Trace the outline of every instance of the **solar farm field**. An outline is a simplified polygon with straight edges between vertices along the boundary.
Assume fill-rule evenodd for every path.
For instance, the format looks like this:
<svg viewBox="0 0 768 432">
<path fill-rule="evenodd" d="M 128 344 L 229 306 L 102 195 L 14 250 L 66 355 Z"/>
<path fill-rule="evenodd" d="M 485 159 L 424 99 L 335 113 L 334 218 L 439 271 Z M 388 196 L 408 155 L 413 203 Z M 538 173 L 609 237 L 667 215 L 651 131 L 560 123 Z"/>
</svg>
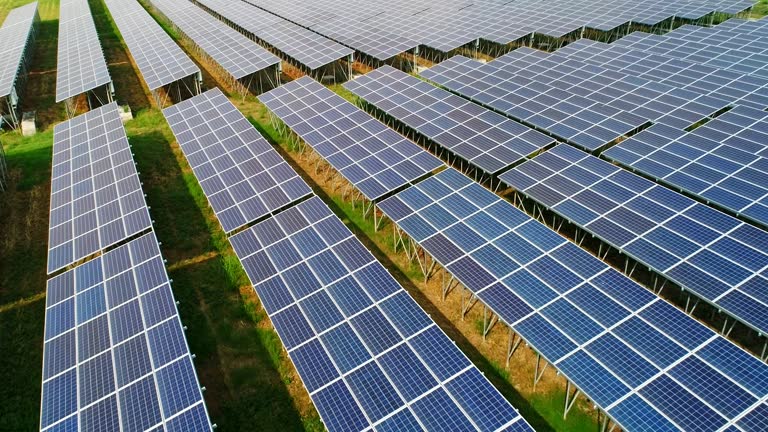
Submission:
<svg viewBox="0 0 768 432">
<path fill-rule="evenodd" d="M 768 425 L 768 146 L 768 55 L 766 4 L 742 0 L 593 1 L 441 2 L 431 0 L 357 3 L 253 0 L 0 0 L 0 91 L 0 145 L 0 430 L 330 431 L 427 430 L 537 431 L 652 430 L 757 431 Z M 35 134 L 24 137 L 25 113 L 34 111 Z M 133 118 L 121 120 L 126 105 Z"/>
</svg>

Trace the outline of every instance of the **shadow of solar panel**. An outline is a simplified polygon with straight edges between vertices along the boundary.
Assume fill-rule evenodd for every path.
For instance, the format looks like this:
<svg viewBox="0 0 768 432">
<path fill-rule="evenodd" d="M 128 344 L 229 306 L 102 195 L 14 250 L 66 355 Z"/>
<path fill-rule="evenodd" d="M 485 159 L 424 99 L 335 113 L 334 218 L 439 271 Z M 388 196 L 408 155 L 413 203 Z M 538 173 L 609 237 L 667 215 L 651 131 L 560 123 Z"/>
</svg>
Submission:
<svg viewBox="0 0 768 432">
<path fill-rule="evenodd" d="M 282 208 L 312 193 L 311 189 L 231 103 L 219 89 L 212 89 L 202 94 L 165 109 L 163 112 L 181 148 L 220 222 L 225 231 L 229 232 Z"/>
</svg>

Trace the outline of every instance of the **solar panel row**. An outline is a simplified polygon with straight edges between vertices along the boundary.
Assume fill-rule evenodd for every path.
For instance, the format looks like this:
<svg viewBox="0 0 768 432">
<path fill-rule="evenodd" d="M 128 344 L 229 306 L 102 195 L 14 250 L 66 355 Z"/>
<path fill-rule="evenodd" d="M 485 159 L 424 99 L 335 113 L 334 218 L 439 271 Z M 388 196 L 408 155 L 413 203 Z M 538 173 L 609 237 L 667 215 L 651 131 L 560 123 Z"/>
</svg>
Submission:
<svg viewBox="0 0 768 432">
<path fill-rule="evenodd" d="M 372 426 L 382 430 L 501 430 L 527 431 L 532 429 L 487 380 L 320 199 L 315 197 L 231 237 L 231 242 L 328 430 L 366 430 Z"/>
<path fill-rule="evenodd" d="M 271 67 L 278 68 L 280 64 L 280 59 L 238 32 L 215 18 L 187 0 L 152 0 L 151 3 L 162 13 L 179 29 L 235 79 L 245 78 Z"/>
<path fill-rule="evenodd" d="M 37 1 L 11 10 L 0 29 L 0 97 L 6 97 L 15 96 L 24 89 L 15 89 L 16 81 L 24 71 L 22 69 L 31 56 L 29 43 L 33 40 L 39 18 Z"/>
<path fill-rule="evenodd" d="M 410 141 L 311 78 L 303 77 L 260 96 L 260 101 L 357 189 L 370 201 L 376 200 L 426 175 L 444 165 L 441 161 Z"/>
<path fill-rule="evenodd" d="M 273 47 L 310 70 L 314 70 L 340 60 L 348 60 L 353 54 L 352 50 L 305 28 L 244 2 L 229 2 L 222 0 L 196 0 L 201 4 L 248 32 L 258 39 Z"/>
<path fill-rule="evenodd" d="M 758 109 L 765 109 L 768 105 L 768 79 L 740 73 L 634 49 L 629 49 L 616 45 L 581 39 L 556 51 L 552 56 L 563 56 L 583 62 L 596 65 L 632 76 L 670 85 L 687 90 Z"/>
<path fill-rule="evenodd" d="M 503 174 L 501 180 L 632 258 L 724 312 L 763 334 L 768 330 L 768 294 L 765 289 L 768 284 L 768 233 L 597 158 L 565 145 L 559 146 Z"/>
<path fill-rule="evenodd" d="M 745 107 L 737 107 L 689 133 L 660 125 L 654 126 L 604 152 L 604 157 L 678 188 L 754 221 L 764 227 L 768 227 L 768 112 Z"/>
<path fill-rule="evenodd" d="M 730 425 L 736 430 L 749 430 L 764 419 L 764 399 L 768 392 L 768 366 L 602 262 L 463 175 L 450 168 L 381 202 L 378 207 L 513 330 L 625 430 L 718 430 Z M 554 148 L 577 152 L 565 145 Z"/>
<path fill-rule="evenodd" d="M 185 156 L 225 231 L 229 232 L 274 212 L 312 193 L 311 189 L 232 104 L 219 89 L 215 88 L 202 94 L 167 108 L 163 112 Z"/>
<path fill-rule="evenodd" d="M 532 430 L 515 410 L 479 372 L 319 198 L 312 196 L 232 236 L 230 240 L 322 419 L 328 430 L 370 430 L 372 425 L 382 430 Z M 218 90 L 212 90 L 164 110 L 171 125 L 183 122 L 221 125 L 238 120 L 230 118 L 235 109 Z M 196 143 L 191 134 L 173 130 L 190 160 L 189 145 Z M 250 197 L 266 192 L 257 183 Z M 211 135 L 209 139 L 223 145 L 225 141 Z"/>
<path fill-rule="evenodd" d="M 674 17 L 700 19 L 717 11 L 729 14 L 739 13 L 751 7 L 750 1 L 714 1 L 693 3 L 685 1 L 654 1 L 634 2 L 623 0 L 597 2 L 593 0 L 541 2 L 531 0 L 502 3 L 490 1 L 470 1 L 398 0 L 383 5 L 379 2 L 363 1 L 351 5 L 334 0 L 312 2 L 265 0 L 247 0 L 252 4 L 340 42 L 377 59 L 384 60 L 420 45 L 443 52 L 448 52 L 482 39 L 502 44 L 508 44 L 536 33 L 557 38 L 589 28 L 610 31 L 631 22 L 654 26 Z"/>
<path fill-rule="evenodd" d="M 348 90 L 432 141 L 448 152 L 462 158 L 486 173 L 493 175 L 524 159 L 536 152 L 553 144 L 554 139 L 495 113 L 389 66 L 384 66 L 354 80 L 343 84 Z"/>
<path fill-rule="evenodd" d="M 47 285 L 40 430 L 123 430 L 210 431 L 211 427 L 159 248 L 154 232 L 150 232 L 75 268 L 50 279 Z"/>
<path fill-rule="evenodd" d="M 199 69 L 193 62 L 136 0 L 105 0 L 106 5 L 126 44 L 148 88 L 152 91 L 191 76 L 201 80 L 201 74 Z"/>
<path fill-rule="evenodd" d="M 48 274 L 74 263 L 151 227 L 151 222 L 131 151 L 119 114 L 117 104 L 114 102 L 55 126 L 54 131 L 48 251 Z"/>
<path fill-rule="evenodd" d="M 57 103 L 111 83 L 110 77 L 87 0 L 70 0 L 61 2 L 59 24 L 57 66 L 56 97 Z"/>
<path fill-rule="evenodd" d="M 72 430 L 203 431 L 212 429 L 184 335 L 157 240 L 153 231 L 133 160 L 116 104 L 112 103 L 55 126 L 54 132 L 48 272 L 53 272 L 75 261 L 84 261 L 48 280 L 46 292 L 40 430 L 51 431 Z M 88 261 L 87 254 L 104 252 Z"/>
</svg>

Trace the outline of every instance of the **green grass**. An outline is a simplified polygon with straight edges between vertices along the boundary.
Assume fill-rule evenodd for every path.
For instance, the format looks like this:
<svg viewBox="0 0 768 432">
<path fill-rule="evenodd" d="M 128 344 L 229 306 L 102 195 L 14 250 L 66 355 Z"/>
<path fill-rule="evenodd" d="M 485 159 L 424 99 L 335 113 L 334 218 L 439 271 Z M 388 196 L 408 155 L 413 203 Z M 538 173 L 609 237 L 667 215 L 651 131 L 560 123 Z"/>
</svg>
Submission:
<svg viewBox="0 0 768 432">
<path fill-rule="evenodd" d="M 760 0 L 753 6 L 750 17 L 755 19 L 764 17 L 764 16 L 768 15 L 768 0 Z"/>
</svg>

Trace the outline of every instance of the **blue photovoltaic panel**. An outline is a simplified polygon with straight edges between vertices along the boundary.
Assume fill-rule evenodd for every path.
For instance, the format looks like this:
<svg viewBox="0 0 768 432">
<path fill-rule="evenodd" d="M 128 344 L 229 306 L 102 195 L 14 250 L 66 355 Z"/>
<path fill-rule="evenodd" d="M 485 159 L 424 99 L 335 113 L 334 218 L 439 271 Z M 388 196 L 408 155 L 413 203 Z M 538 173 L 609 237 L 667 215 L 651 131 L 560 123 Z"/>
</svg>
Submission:
<svg viewBox="0 0 768 432">
<path fill-rule="evenodd" d="M 17 77 L 24 72 L 23 65 L 28 64 L 32 55 L 27 49 L 31 49 L 30 43 L 34 40 L 36 26 L 39 24 L 38 3 L 33 2 L 10 11 L 0 30 L 0 96 L 10 96 L 13 90 L 20 94 L 24 89 L 15 89 Z M 15 105 L 16 101 L 11 103 Z"/>
<path fill-rule="evenodd" d="M 705 415 L 713 424 L 721 425 L 754 411 L 756 402 L 768 395 L 768 366 L 543 225 L 453 169 L 448 169 L 381 202 L 379 208 L 521 337 L 543 356 L 622 427 L 628 430 L 665 429 L 685 429 Z M 672 393 L 665 399 L 652 398 L 648 388 L 666 385 L 672 377 L 680 383 L 666 390 Z M 745 367 L 757 367 L 759 388 L 743 373 Z M 688 405 L 691 400 L 698 400 L 699 411 L 692 411 Z M 708 388 L 706 383 L 718 383 L 716 387 Z"/>
<path fill-rule="evenodd" d="M 258 219 L 311 194 L 311 189 L 235 107 L 219 89 L 216 88 L 162 110 L 185 156 L 225 231 L 230 232 L 248 223 Z"/>
<path fill-rule="evenodd" d="M 509 117 L 531 125 L 588 150 L 598 149 L 636 130 L 649 122 L 652 115 L 640 110 L 633 112 L 620 109 L 597 100 L 612 102 L 615 98 L 610 95 L 603 98 L 581 94 L 576 90 L 571 92 L 556 86 L 517 73 L 514 65 L 508 67 L 503 59 L 484 64 L 462 57 L 455 57 L 421 74 L 428 79 L 458 94 L 487 107 L 503 113 Z"/>
<path fill-rule="evenodd" d="M 768 297 L 765 291 L 768 281 L 765 276 L 768 268 L 768 233 L 622 169 L 571 147 L 561 145 L 502 175 L 501 180 L 602 240 L 761 333 L 768 331 Z"/>
<path fill-rule="evenodd" d="M 48 251 L 48 274 L 80 260 L 143 231 L 151 227 L 151 221 L 127 137 L 119 115 L 117 104 L 114 102 L 55 126 L 54 133 Z"/>
<path fill-rule="evenodd" d="M 368 199 L 373 201 L 422 177 L 442 166 L 442 162 L 415 144 L 309 77 L 303 77 L 262 95 L 258 98 L 275 115 L 308 144 Z"/>
<path fill-rule="evenodd" d="M 149 233 L 49 280 L 47 287 L 43 360 L 43 376 L 40 430 L 156 430 L 165 426 L 167 430 L 210 431 L 211 427 L 157 241 L 154 233 Z"/>
<path fill-rule="evenodd" d="M 711 203 L 755 221 L 764 227 L 768 227 L 768 132 L 768 115 L 765 111 L 744 107 L 737 107 L 688 133 L 659 125 L 649 128 L 603 153 L 604 157 L 702 198 Z"/>
<path fill-rule="evenodd" d="M 443 395 L 441 407 L 452 416 L 449 421 L 466 425 L 472 430 L 493 430 L 513 425 L 525 430 L 532 430 L 517 412 L 477 370 L 464 355 L 320 199 L 313 197 L 231 237 L 230 241 L 327 428 L 331 431 L 348 430 L 366 430 L 372 426 L 386 430 L 397 425 L 417 425 L 428 430 L 442 430 L 431 418 L 432 413 L 411 406 L 414 401 Z"/>
<path fill-rule="evenodd" d="M 554 143 L 554 139 L 416 78 L 389 66 L 384 66 L 344 84 L 346 88 L 369 103 L 380 109 L 437 144 L 451 154 L 461 157 L 485 172 L 492 175 L 522 160 L 536 152 Z"/>
<path fill-rule="evenodd" d="M 472 82 L 473 77 L 486 72 L 491 79 L 501 78 L 541 89 L 556 89 L 563 93 L 557 97 L 567 102 L 567 95 L 573 95 L 600 103 L 610 108 L 624 111 L 653 122 L 683 129 L 708 118 L 727 107 L 731 99 L 722 99 L 635 77 L 563 56 L 529 48 L 519 48 L 484 65 L 464 57 L 456 56 L 422 73 L 427 78 L 436 77 L 435 81 L 441 81 L 449 69 L 452 80 Z M 588 127 L 588 123 L 578 123 L 572 119 L 563 123 L 559 128 L 564 128 L 569 121 L 571 128 Z M 573 135 L 572 131 L 557 133 L 562 136 Z"/>
<path fill-rule="evenodd" d="M 672 33 L 665 35 L 658 35 L 641 32 L 636 32 L 619 39 L 613 43 L 619 46 L 646 51 L 651 53 L 663 55 L 741 73 L 751 74 L 762 77 L 768 78 L 768 50 L 764 49 L 756 52 L 739 48 L 731 48 L 693 41 L 688 41 L 683 34 L 678 37 Z"/>
<path fill-rule="evenodd" d="M 768 107 L 768 79 L 727 70 L 675 58 L 586 39 L 580 39 L 556 51 L 556 54 L 630 75 L 673 86 L 686 90 L 762 110 Z"/>
</svg>

